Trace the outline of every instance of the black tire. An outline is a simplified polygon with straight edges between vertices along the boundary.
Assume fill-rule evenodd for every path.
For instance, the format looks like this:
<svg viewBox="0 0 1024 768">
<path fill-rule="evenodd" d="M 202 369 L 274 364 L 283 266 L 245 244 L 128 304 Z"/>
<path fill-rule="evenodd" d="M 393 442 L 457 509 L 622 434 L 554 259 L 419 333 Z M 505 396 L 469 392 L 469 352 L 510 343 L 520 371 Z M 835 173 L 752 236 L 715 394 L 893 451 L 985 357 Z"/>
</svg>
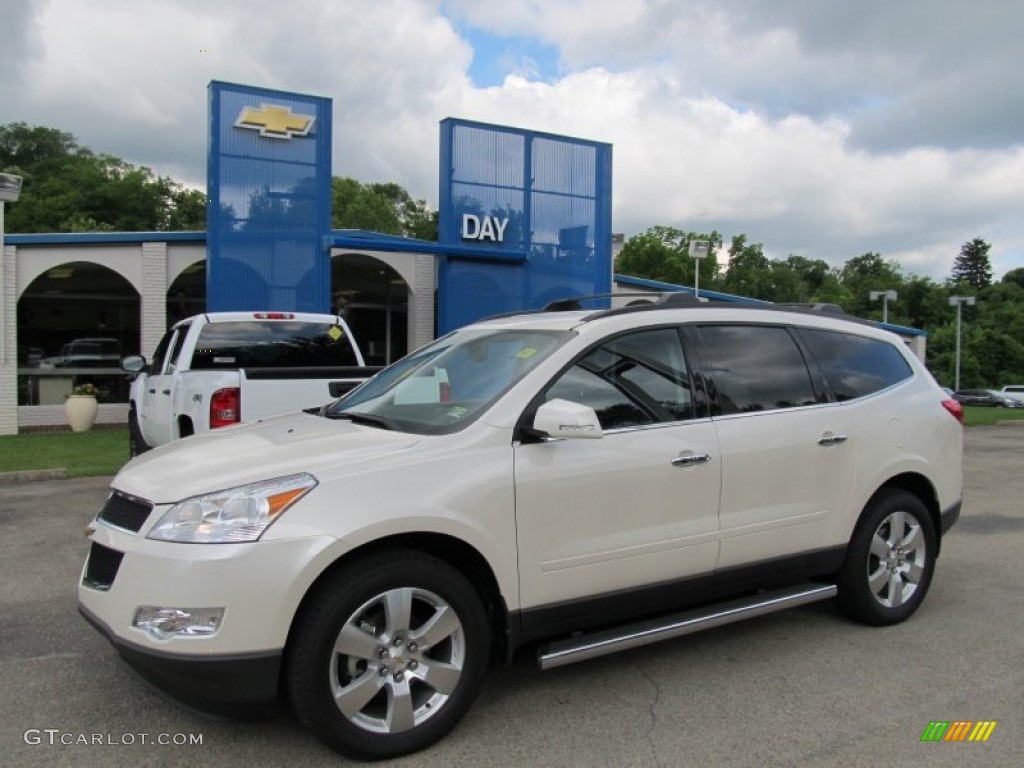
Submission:
<svg viewBox="0 0 1024 768">
<path fill-rule="evenodd" d="M 286 659 L 285 682 L 295 714 L 322 741 L 345 756 L 370 760 L 390 758 L 417 751 L 439 740 L 461 720 L 478 693 L 488 666 L 491 638 L 487 618 L 479 594 L 463 575 L 435 557 L 414 551 L 396 551 L 354 561 L 327 578 L 303 608 L 293 628 Z"/>
<path fill-rule="evenodd" d="M 138 422 L 137 413 L 134 407 L 129 410 L 129 457 L 133 458 L 151 449 L 150 448 L 143 437 Z"/>
<path fill-rule="evenodd" d="M 903 621 L 917 610 L 928 591 L 933 575 L 937 550 L 937 539 L 934 525 L 928 510 L 918 497 L 906 491 L 886 490 L 877 495 L 864 511 L 852 537 L 838 580 L 838 601 L 842 610 L 853 619 L 875 626 L 891 625 Z"/>
</svg>

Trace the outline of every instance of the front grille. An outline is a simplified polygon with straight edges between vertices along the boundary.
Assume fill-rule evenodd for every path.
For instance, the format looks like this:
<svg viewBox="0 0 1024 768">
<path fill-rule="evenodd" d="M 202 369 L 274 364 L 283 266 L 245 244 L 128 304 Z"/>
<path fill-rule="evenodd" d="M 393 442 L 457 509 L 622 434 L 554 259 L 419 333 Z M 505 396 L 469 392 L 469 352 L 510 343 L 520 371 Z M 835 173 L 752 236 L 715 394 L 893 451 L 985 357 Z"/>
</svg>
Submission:
<svg viewBox="0 0 1024 768">
<path fill-rule="evenodd" d="M 116 576 L 123 558 L 124 553 L 111 549 L 97 543 L 92 542 L 83 583 L 84 585 L 102 591 L 108 590 L 112 584 Z"/>
<path fill-rule="evenodd" d="M 99 519 L 113 526 L 133 532 L 138 532 L 145 522 L 153 508 L 151 504 L 122 494 L 116 491 L 111 493 L 98 516 Z"/>
</svg>

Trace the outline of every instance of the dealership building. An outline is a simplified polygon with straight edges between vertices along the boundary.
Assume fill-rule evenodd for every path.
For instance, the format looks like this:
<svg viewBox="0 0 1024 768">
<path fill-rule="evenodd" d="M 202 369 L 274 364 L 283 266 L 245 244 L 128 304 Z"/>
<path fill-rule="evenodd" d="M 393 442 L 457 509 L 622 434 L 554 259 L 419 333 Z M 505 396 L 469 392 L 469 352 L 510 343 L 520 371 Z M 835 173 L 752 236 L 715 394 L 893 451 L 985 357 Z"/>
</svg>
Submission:
<svg viewBox="0 0 1024 768">
<path fill-rule="evenodd" d="M 66 423 L 62 400 L 74 384 L 89 381 L 100 388 L 100 423 L 126 422 L 128 380 L 116 365 L 122 355 L 140 352 L 149 357 L 167 328 L 177 320 L 202 311 L 259 310 L 337 312 L 347 320 L 370 365 L 386 364 L 450 330 L 491 314 L 540 307 L 553 299 L 619 291 L 634 293 L 682 288 L 613 274 L 613 238 L 611 228 L 611 145 L 599 142 L 452 118 L 440 122 L 439 237 L 437 242 L 352 230 L 331 230 L 331 100 L 214 81 L 209 87 L 208 215 L 206 232 L 33 234 L 5 236 L 0 269 L 0 434 Z M 913 329 L 892 327 L 923 357 L 925 334 Z"/>
</svg>

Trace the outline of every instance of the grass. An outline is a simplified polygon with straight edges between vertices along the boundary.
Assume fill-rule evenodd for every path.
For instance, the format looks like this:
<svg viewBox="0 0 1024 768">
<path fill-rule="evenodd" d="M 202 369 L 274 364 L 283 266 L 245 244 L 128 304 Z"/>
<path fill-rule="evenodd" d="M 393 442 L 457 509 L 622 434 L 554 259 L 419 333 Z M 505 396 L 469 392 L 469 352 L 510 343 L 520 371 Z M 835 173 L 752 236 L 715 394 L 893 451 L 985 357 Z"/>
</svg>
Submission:
<svg viewBox="0 0 1024 768">
<path fill-rule="evenodd" d="M 115 474 L 128 460 L 128 435 L 127 428 L 95 430 L 79 433 L 65 432 L 24 434 L 9 436 L 0 436 L 0 472 L 52 469 L 64 468 L 69 477 L 78 477 Z"/>
<path fill-rule="evenodd" d="M 1018 408 L 1013 408 L 978 406 L 964 406 L 964 423 L 967 427 L 992 425 L 999 421 L 1024 420 L 1024 409 Z"/>
</svg>

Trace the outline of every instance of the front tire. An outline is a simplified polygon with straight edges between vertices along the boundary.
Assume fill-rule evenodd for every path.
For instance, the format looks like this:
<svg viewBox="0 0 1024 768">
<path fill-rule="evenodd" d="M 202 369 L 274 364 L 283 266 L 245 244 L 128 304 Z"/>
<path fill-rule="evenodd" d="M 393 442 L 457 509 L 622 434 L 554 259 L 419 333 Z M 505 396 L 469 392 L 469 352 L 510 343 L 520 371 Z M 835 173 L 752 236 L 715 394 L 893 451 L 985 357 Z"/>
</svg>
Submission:
<svg viewBox="0 0 1024 768">
<path fill-rule="evenodd" d="M 909 492 L 888 490 L 875 497 L 865 510 L 851 540 L 838 582 L 840 608 L 850 617 L 867 624 L 878 626 L 890 625 L 903 621 L 915 612 L 925 597 L 932 579 L 937 551 L 937 539 L 934 524 L 928 511 L 919 498 Z"/>
<path fill-rule="evenodd" d="M 286 684 L 295 713 L 324 743 L 348 757 L 374 760 L 400 756 L 423 748 L 439 740 L 461 720 L 479 691 L 489 660 L 491 636 L 486 615 L 477 591 L 460 573 L 436 558 L 415 551 L 399 551 L 354 561 L 328 578 L 314 593 L 296 621 L 286 661 Z"/>
<path fill-rule="evenodd" d="M 137 412 L 133 406 L 129 412 L 129 457 L 133 458 L 149 450 L 150 446 L 146 442 L 142 434 L 138 421 Z"/>
</svg>

